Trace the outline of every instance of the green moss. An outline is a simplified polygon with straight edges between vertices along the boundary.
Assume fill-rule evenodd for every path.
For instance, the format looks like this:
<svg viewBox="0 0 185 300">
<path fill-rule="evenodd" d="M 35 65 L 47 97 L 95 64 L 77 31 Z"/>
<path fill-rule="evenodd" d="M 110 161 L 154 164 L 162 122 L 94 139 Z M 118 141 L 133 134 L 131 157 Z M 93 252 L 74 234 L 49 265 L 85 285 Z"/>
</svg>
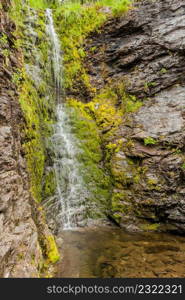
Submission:
<svg viewBox="0 0 185 300">
<path fill-rule="evenodd" d="M 59 33 L 61 37 L 62 47 L 64 51 L 64 71 L 65 69 L 64 83 L 65 87 L 73 89 L 75 88 L 75 79 L 80 78 L 82 84 L 88 88 L 90 87 L 89 80 L 82 62 L 85 55 L 83 47 L 83 42 L 86 36 L 100 26 L 104 22 L 105 18 L 103 14 L 98 14 L 96 9 L 93 7 L 88 8 L 77 3 L 74 5 L 66 4 L 57 9 L 55 14 L 57 26 Z"/>
<path fill-rule="evenodd" d="M 56 244 L 54 237 L 51 235 L 47 236 L 46 237 L 47 245 L 46 256 L 49 264 L 50 263 L 56 263 L 60 258 L 60 257 Z"/>
<path fill-rule="evenodd" d="M 176 150 L 176 148 L 171 150 L 175 151 L 173 153 L 174 155 L 179 154 L 183 153 L 182 152 L 182 150 L 177 148 Z"/>
<path fill-rule="evenodd" d="M 116 140 L 116 142 L 112 143 L 113 142 L 109 142 L 105 147 L 105 159 L 106 165 L 110 167 L 110 163 L 111 159 L 112 158 L 114 154 L 119 152 L 122 146 L 122 140 Z"/>
<path fill-rule="evenodd" d="M 143 102 L 139 101 L 135 96 L 126 94 L 123 86 L 122 104 L 122 108 L 124 113 L 132 113 L 137 111 L 143 104 Z"/>
<path fill-rule="evenodd" d="M 28 5 L 29 3 L 30 7 L 37 9 L 43 9 L 47 8 L 48 4 L 48 1 L 46 0 L 28 0 Z"/>
<path fill-rule="evenodd" d="M 100 131 L 101 131 L 103 140 L 109 140 L 110 137 L 113 138 L 117 131 L 119 126 L 122 122 L 122 117 L 123 113 L 122 112 L 121 107 L 117 107 L 116 105 L 118 102 L 118 97 L 116 93 L 112 87 L 107 87 L 100 91 L 100 93 L 93 99 L 94 109 L 93 111 L 96 122 L 96 123 Z"/>
<path fill-rule="evenodd" d="M 86 54 L 84 48 L 84 41 L 87 36 L 92 32 L 97 31 L 106 20 L 111 17 L 127 11 L 129 7 L 131 2 L 128 0 L 117 0 L 119 1 L 106 0 L 96 1 L 96 2 L 89 5 L 82 5 L 80 1 L 68 1 L 62 5 L 57 7 L 55 11 L 55 18 L 57 26 L 61 39 L 62 45 L 64 52 L 64 69 L 65 73 L 64 84 L 66 88 L 70 88 L 72 90 L 76 90 L 76 82 L 79 81 L 83 90 L 83 86 L 92 93 L 92 88 L 87 74 L 85 66 L 83 65 L 83 61 Z M 110 10 L 107 14 L 102 8 L 106 6 L 110 7 Z"/>
<path fill-rule="evenodd" d="M 120 97 L 122 100 L 123 94 L 126 102 L 126 96 L 125 91 L 116 85 L 111 86 L 113 87 L 108 86 L 101 90 L 94 98 L 91 102 L 85 104 L 74 99 L 68 99 L 67 103 L 69 107 L 74 108 L 71 112 L 71 116 L 73 132 L 80 142 L 79 147 L 83 150 L 79 155 L 79 159 L 82 163 L 82 168 L 84 170 L 84 180 L 88 187 L 89 185 L 91 191 L 93 190 L 94 199 L 108 208 L 109 206 L 107 200 L 110 199 L 112 188 L 112 183 L 116 182 L 117 186 L 126 184 L 134 179 L 128 176 L 124 169 L 115 167 L 111 168 L 111 165 L 116 166 L 115 159 L 111 159 L 121 150 L 123 142 L 120 138 L 113 142 L 112 141 L 117 135 L 119 127 L 122 123 L 122 117 L 124 113 L 122 103 L 120 105 Z M 136 176 L 134 180 L 139 180 Z M 111 169 L 111 175 L 110 172 L 110 167 Z"/>
<path fill-rule="evenodd" d="M 167 73 L 167 69 L 166 68 L 162 68 L 160 71 L 161 74 L 166 74 Z"/>
<path fill-rule="evenodd" d="M 8 43 L 8 39 L 6 34 L 4 33 L 0 33 L 0 47 L 2 48 L 6 47 Z"/>
<path fill-rule="evenodd" d="M 18 51 L 20 68 L 14 68 L 14 72 L 12 76 L 12 82 L 19 93 L 19 101 L 24 117 L 24 121 L 20 123 L 22 131 L 22 149 L 26 158 L 28 172 L 30 179 L 30 187 L 33 197 L 36 202 L 40 202 L 44 199 L 51 196 L 55 191 L 55 179 L 53 170 L 48 171 L 48 162 L 47 143 L 48 139 L 52 134 L 52 125 L 54 121 L 54 98 L 52 93 L 53 89 L 52 85 L 53 81 L 51 71 L 51 64 L 48 55 L 49 46 L 47 42 L 45 23 L 45 13 L 41 11 L 37 12 L 28 9 L 27 5 L 22 6 L 22 0 L 17 0 L 12 2 L 11 10 L 9 13 L 16 25 L 16 30 L 12 33 L 15 37 L 15 43 L 14 45 L 15 51 Z M 55 241 L 52 235 L 46 236 L 45 229 L 46 220 L 41 206 L 34 210 L 34 220 L 38 228 L 39 242 L 39 246 L 45 259 L 45 266 L 42 259 L 36 267 L 40 270 L 44 268 L 44 272 L 48 268 L 50 263 L 54 263 L 59 259 L 59 255 Z M 26 32 L 27 29 L 23 22 L 27 19 L 28 15 L 34 18 L 35 22 L 33 29 L 37 35 L 37 47 L 29 48 L 32 41 L 31 37 Z M 35 265 L 35 260 L 33 256 L 31 262 Z"/>
<path fill-rule="evenodd" d="M 116 223 L 120 224 L 122 219 L 122 217 L 121 213 L 115 213 L 114 212 L 113 217 Z"/>
<path fill-rule="evenodd" d="M 159 183 L 157 179 L 148 179 L 147 181 L 148 187 L 150 190 L 154 190 L 159 191 L 161 190 L 161 186 L 160 188 Z"/>
<path fill-rule="evenodd" d="M 183 163 L 182 166 L 183 169 L 185 169 L 185 163 Z"/>
<path fill-rule="evenodd" d="M 54 195 L 54 194 L 56 190 L 56 182 L 54 170 L 53 169 L 46 173 L 46 175 L 44 177 L 44 182 L 42 192 L 42 198 L 45 199 L 49 198 L 50 196 Z"/>
<path fill-rule="evenodd" d="M 43 146 L 40 139 L 40 133 L 38 112 L 37 101 L 38 97 L 36 91 L 33 87 L 32 83 L 26 76 L 24 73 L 24 81 L 22 85 L 21 83 L 19 102 L 20 100 L 21 107 L 24 114 L 25 119 L 26 123 L 23 129 L 25 138 L 24 136 L 25 141 L 23 147 L 26 155 L 27 163 L 31 181 L 31 189 L 34 197 L 37 201 L 41 201 L 41 182 L 43 173 L 44 165 L 44 153 Z M 19 72 L 16 78 L 14 74 L 13 81 L 15 83 L 19 83 Z"/>
<path fill-rule="evenodd" d="M 23 129 L 24 133 L 24 141 L 23 148 L 25 152 L 31 183 L 31 190 L 35 200 L 39 203 L 42 199 L 42 185 L 44 173 L 45 163 L 46 157 L 44 140 L 43 139 L 43 135 L 47 136 L 48 132 L 43 130 L 43 118 L 46 122 L 46 117 L 41 107 L 43 99 L 39 97 L 39 96 L 31 80 L 25 75 L 24 81 L 21 87 L 19 100 L 26 121 L 25 125 Z"/>
<path fill-rule="evenodd" d="M 110 176 L 106 172 L 101 166 L 101 160 L 103 159 L 103 155 L 101 147 L 101 141 L 96 123 L 89 112 L 89 104 L 84 104 L 74 99 L 70 99 L 67 105 L 69 110 L 69 114 L 71 118 L 71 123 L 73 130 L 73 132 L 80 142 L 79 147 L 81 150 L 78 155 L 78 159 L 81 164 L 81 173 L 83 177 L 87 187 L 90 193 L 90 199 L 91 203 L 97 204 L 101 211 L 105 213 L 108 208 L 109 204 L 110 192 L 111 185 Z M 87 213 L 93 217 L 100 217 L 96 210 L 92 211 Z"/>
<path fill-rule="evenodd" d="M 144 88 L 145 92 L 148 92 L 150 89 L 151 88 L 156 86 L 158 84 L 155 82 L 147 82 L 144 84 Z"/>
<path fill-rule="evenodd" d="M 152 224 L 144 224 L 140 226 L 141 229 L 145 231 L 157 231 L 159 229 L 160 225 L 159 223 L 154 223 Z"/>
<path fill-rule="evenodd" d="M 12 78 L 12 81 L 19 91 L 19 101 L 26 121 L 22 130 L 24 136 L 23 143 L 23 147 L 27 163 L 31 186 L 31 191 L 34 198 L 37 202 L 41 202 L 46 197 L 51 195 L 54 191 L 54 174 L 53 172 L 48 175 L 45 171 L 47 163 L 46 141 L 52 134 L 52 125 L 54 121 L 54 104 L 52 92 L 52 76 L 50 70 L 50 61 L 48 60 L 49 46 L 47 43 L 45 21 L 45 15 L 44 11 L 37 12 L 37 18 L 35 22 L 34 30 L 37 35 L 37 48 L 33 48 L 31 52 L 26 50 L 32 41 L 27 34 L 27 30 L 23 25 L 28 14 L 31 14 L 27 5 L 23 7 L 21 5 L 21 1 L 13 1 L 10 14 L 17 26 L 14 35 L 20 41 L 17 46 L 15 42 L 15 47 L 20 46 L 23 50 L 23 56 L 21 59 L 22 66 L 26 62 L 29 67 L 31 71 L 27 75 L 25 68 L 15 68 Z M 38 68 L 38 75 L 35 81 L 35 68 Z M 37 65 L 36 59 L 39 57 L 40 69 Z M 33 12 L 33 17 L 35 20 L 35 12 Z"/>
<path fill-rule="evenodd" d="M 154 138 L 150 137 L 148 137 L 144 139 L 144 144 L 147 145 L 155 145 L 157 142 Z"/>
<path fill-rule="evenodd" d="M 118 212 L 122 213 L 127 214 L 130 212 L 130 207 L 129 202 L 124 191 L 119 191 L 121 192 L 115 192 L 112 197 L 112 211 L 114 212 Z"/>
</svg>

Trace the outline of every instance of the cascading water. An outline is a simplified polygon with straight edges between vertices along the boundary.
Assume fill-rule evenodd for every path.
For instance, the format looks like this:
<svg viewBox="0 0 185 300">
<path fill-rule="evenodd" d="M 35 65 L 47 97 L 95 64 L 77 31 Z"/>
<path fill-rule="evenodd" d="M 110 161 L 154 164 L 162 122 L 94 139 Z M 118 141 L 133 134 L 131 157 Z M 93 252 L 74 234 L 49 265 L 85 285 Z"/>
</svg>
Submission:
<svg viewBox="0 0 185 300">
<path fill-rule="evenodd" d="M 85 205 L 88 193 L 81 175 L 80 174 L 80 164 L 78 161 L 77 156 L 80 150 L 78 149 L 76 140 L 72 132 L 70 124 L 70 120 L 65 103 L 62 100 L 62 61 L 61 50 L 59 40 L 55 30 L 52 14 L 52 10 L 47 9 L 46 14 L 48 21 L 47 29 L 51 44 L 52 52 L 53 74 L 56 99 L 56 114 L 57 122 L 54 129 L 54 133 L 52 140 L 55 155 L 54 164 L 54 168 L 56 176 L 57 186 L 57 198 L 60 203 L 60 212 L 56 219 L 60 219 L 62 229 L 73 229 L 82 225 L 84 222 L 87 205 Z"/>
<path fill-rule="evenodd" d="M 49 35 L 52 47 L 52 60 L 53 66 L 54 84 L 54 88 L 55 86 L 57 104 L 59 103 L 60 99 L 61 84 L 62 72 L 62 61 L 60 45 L 57 35 L 55 31 L 52 14 L 52 10 L 51 9 L 47 9 L 46 11 L 46 15 L 48 19 L 48 27 L 47 25 L 48 35 Z"/>
</svg>

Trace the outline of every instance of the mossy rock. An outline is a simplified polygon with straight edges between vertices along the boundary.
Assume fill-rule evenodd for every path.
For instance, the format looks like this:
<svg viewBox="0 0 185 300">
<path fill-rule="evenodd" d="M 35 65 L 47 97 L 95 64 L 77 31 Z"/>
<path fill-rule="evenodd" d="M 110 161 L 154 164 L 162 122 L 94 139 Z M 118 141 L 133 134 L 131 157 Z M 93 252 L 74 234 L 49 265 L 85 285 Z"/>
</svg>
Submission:
<svg viewBox="0 0 185 300">
<path fill-rule="evenodd" d="M 60 259 L 60 255 L 58 251 L 54 237 L 51 235 L 45 237 L 46 239 L 46 254 L 45 252 L 47 259 L 48 263 L 55 263 Z"/>
</svg>

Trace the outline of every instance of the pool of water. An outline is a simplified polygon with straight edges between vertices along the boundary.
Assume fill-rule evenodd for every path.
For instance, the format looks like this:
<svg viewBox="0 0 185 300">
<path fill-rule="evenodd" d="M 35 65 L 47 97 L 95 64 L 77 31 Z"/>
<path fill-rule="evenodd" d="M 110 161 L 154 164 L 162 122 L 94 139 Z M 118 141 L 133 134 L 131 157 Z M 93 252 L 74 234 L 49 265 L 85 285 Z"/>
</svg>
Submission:
<svg viewBox="0 0 185 300">
<path fill-rule="evenodd" d="M 61 234 L 63 241 L 61 251 L 63 258 L 57 267 L 57 277 L 68 278 L 116 278 L 133 277 L 137 278 L 150 277 L 185 277 L 185 237 L 164 234 L 150 233 L 128 233 L 116 228 L 96 228 L 90 229 L 71 231 L 63 231 Z"/>
</svg>

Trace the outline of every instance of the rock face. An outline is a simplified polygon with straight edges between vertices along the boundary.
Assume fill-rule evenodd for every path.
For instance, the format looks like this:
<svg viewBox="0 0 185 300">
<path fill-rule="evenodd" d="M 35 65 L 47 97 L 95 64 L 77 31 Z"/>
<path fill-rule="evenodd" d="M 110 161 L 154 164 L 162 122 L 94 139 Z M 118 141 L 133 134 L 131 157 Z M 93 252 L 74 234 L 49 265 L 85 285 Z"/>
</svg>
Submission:
<svg viewBox="0 0 185 300">
<path fill-rule="evenodd" d="M 2 8 L 0 11 L 0 26 L 1 30 L 0 47 L 0 136 L 0 227 L 0 277 L 38 277 L 44 260 L 43 248 L 40 244 L 44 241 L 43 236 L 51 234 L 44 223 L 36 205 L 29 191 L 29 180 L 26 168 L 26 163 L 21 148 L 22 141 L 21 132 L 21 128 L 24 124 L 24 120 L 20 108 L 18 100 L 18 95 L 15 84 L 13 82 L 13 75 L 16 69 L 21 66 L 21 56 L 18 50 L 15 50 L 15 38 L 12 33 L 15 28 L 14 24 L 10 21 L 6 13 L 9 3 L 8 1 L 2 1 Z M 4 49 L 8 49 L 8 54 Z"/>
<path fill-rule="evenodd" d="M 184 18 L 185 10 L 185 1 L 158 0 L 156 1 L 138 1 L 128 15 L 108 22 L 96 36 L 91 36 L 87 50 L 96 49 L 93 56 L 87 58 L 89 73 L 92 83 L 99 89 L 107 85 L 110 81 L 124 83 L 126 92 L 141 100 L 143 104 L 136 112 L 124 114 L 122 123 L 118 130 L 116 139 L 122 139 L 123 145 L 119 151 L 112 156 L 112 173 L 115 180 L 115 187 L 114 194 L 118 193 L 117 201 L 117 211 L 112 213 L 113 218 L 120 217 L 116 220 L 122 226 L 132 230 L 166 228 L 164 229 L 185 232 L 185 135 L 184 131 L 185 123 L 185 26 Z M 117 172 L 122 172 L 122 179 L 118 180 Z M 127 206 L 126 210 L 118 209 Z"/>
</svg>

